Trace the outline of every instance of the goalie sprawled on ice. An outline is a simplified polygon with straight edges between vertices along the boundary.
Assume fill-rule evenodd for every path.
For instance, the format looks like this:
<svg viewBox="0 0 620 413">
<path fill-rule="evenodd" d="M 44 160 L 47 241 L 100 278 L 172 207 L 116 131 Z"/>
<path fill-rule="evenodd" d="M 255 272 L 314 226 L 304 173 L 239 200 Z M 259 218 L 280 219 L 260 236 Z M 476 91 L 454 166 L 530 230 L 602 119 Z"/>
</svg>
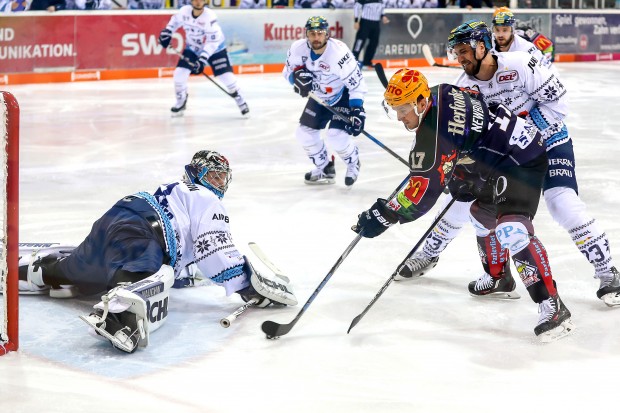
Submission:
<svg viewBox="0 0 620 413">
<path fill-rule="evenodd" d="M 194 262 L 202 274 L 216 284 L 225 287 L 227 295 L 238 293 L 246 302 L 253 300 L 256 306 L 265 307 L 271 304 L 296 305 L 297 301 L 286 279 L 257 274 L 246 257 L 239 253 L 231 238 L 228 215 L 221 201 L 231 180 L 231 171 L 227 158 L 214 151 L 203 150 L 196 153 L 185 169 L 185 179 L 161 185 L 154 193 L 142 192 L 122 198 L 98 220 L 94 223 L 90 233 L 80 245 L 74 248 L 48 244 L 22 244 L 20 248 L 20 293 L 48 293 L 55 297 L 71 297 L 79 291 L 86 294 L 107 291 L 90 315 L 80 317 L 91 326 L 93 333 L 108 340 L 118 349 L 129 352 L 148 345 L 149 334 L 161 326 L 166 320 L 170 288 L 192 286 L 195 279 L 185 268 Z"/>
</svg>

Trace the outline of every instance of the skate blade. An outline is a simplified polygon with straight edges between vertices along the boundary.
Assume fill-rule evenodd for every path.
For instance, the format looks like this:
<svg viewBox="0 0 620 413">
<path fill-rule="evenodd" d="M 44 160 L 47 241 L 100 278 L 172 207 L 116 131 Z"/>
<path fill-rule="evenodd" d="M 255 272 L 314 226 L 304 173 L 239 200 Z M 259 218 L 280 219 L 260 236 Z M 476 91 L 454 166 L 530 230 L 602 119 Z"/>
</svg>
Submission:
<svg viewBox="0 0 620 413">
<path fill-rule="evenodd" d="M 133 353 L 137 347 L 137 345 L 134 345 L 131 339 L 127 338 L 124 340 L 122 340 L 117 337 L 113 336 L 104 329 L 98 326 L 102 321 L 100 318 L 92 316 L 84 316 L 80 315 L 79 318 L 81 319 L 93 329 L 94 329 L 97 334 L 110 341 L 114 347 L 125 352 L 129 353 Z"/>
<path fill-rule="evenodd" d="M 490 299 L 497 299 L 501 300 L 512 299 L 519 299 L 521 298 L 520 294 L 515 291 L 511 291 L 513 292 L 497 292 L 484 295 L 480 295 L 470 294 L 472 297 Z"/>
<path fill-rule="evenodd" d="M 310 185 L 327 185 L 334 184 L 335 182 L 335 178 L 323 178 L 315 181 L 310 181 L 304 180 L 305 184 Z"/>
<path fill-rule="evenodd" d="M 543 333 L 539 335 L 541 343 L 547 343 L 551 342 L 556 341 L 567 336 L 573 332 L 576 327 L 569 318 L 561 323 L 560 325 L 553 329 Z"/>
<path fill-rule="evenodd" d="M 76 297 L 78 294 L 78 289 L 74 286 L 65 286 L 61 288 L 53 288 L 49 290 L 49 294 L 51 298 L 63 299 Z"/>
<path fill-rule="evenodd" d="M 609 293 L 605 295 L 601 298 L 608 307 L 620 306 L 620 293 L 615 292 L 617 293 Z"/>
<path fill-rule="evenodd" d="M 183 117 L 184 115 L 184 110 L 177 112 L 171 112 L 171 116 L 172 118 L 176 118 Z"/>
</svg>

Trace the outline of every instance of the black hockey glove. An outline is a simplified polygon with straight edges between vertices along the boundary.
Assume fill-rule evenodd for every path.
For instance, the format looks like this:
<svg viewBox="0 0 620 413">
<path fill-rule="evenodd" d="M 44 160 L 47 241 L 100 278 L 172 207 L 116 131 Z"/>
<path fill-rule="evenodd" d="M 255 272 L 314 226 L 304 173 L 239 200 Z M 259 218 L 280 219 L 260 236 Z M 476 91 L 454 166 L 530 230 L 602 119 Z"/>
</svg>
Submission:
<svg viewBox="0 0 620 413">
<path fill-rule="evenodd" d="M 363 107 L 352 107 L 350 110 L 350 116 L 349 121 L 350 119 L 351 124 L 345 126 L 346 132 L 354 136 L 358 136 L 364 128 L 366 115 Z"/>
<path fill-rule="evenodd" d="M 198 59 L 194 64 L 193 68 L 191 69 L 191 73 L 195 75 L 199 75 L 203 73 L 204 70 L 206 65 L 204 61 L 202 59 Z"/>
<path fill-rule="evenodd" d="M 381 234 L 391 226 L 398 222 L 398 217 L 397 213 L 389 209 L 386 205 L 387 201 L 384 199 L 378 199 L 369 210 L 365 211 L 358 216 L 358 221 L 356 225 L 352 226 L 352 230 L 357 233 L 366 238 L 373 238 Z"/>
<path fill-rule="evenodd" d="M 294 91 L 304 98 L 307 97 L 313 88 L 313 74 L 304 67 L 302 66 L 293 72 L 294 87 Z"/>
<path fill-rule="evenodd" d="M 165 28 L 160 33 L 158 40 L 161 45 L 163 48 L 167 48 L 169 45 L 171 41 L 172 36 L 172 32 L 169 29 Z"/>
</svg>

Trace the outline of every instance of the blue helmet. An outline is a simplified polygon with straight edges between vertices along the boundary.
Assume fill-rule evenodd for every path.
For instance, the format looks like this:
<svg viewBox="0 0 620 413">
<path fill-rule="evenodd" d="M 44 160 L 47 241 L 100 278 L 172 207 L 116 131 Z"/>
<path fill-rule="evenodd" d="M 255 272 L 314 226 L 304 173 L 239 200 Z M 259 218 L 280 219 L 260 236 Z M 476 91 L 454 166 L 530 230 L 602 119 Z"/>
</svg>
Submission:
<svg viewBox="0 0 620 413">
<path fill-rule="evenodd" d="M 210 190 L 221 199 L 224 195 L 232 178 L 232 173 L 227 159 L 217 152 L 208 150 L 203 150 L 196 153 L 189 164 L 185 166 L 186 177 L 189 182 L 203 186 Z"/>
<path fill-rule="evenodd" d="M 493 16 L 492 23 L 493 26 L 507 26 L 514 27 L 516 22 L 513 12 L 509 8 L 505 7 L 501 7 L 495 11 Z"/>
<path fill-rule="evenodd" d="M 327 21 L 324 17 L 320 16 L 314 16 L 310 18 L 306 21 L 305 27 L 306 31 L 313 30 L 325 30 L 329 32 L 329 25 Z"/>
<path fill-rule="evenodd" d="M 447 48 L 449 58 L 450 57 L 455 46 L 459 44 L 468 44 L 474 49 L 479 41 L 483 41 L 487 50 L 492 49 L 492 41 L 491 32 L 484 21 L 468 20 L 455 28 L 449 33 Z"/>
</svg>

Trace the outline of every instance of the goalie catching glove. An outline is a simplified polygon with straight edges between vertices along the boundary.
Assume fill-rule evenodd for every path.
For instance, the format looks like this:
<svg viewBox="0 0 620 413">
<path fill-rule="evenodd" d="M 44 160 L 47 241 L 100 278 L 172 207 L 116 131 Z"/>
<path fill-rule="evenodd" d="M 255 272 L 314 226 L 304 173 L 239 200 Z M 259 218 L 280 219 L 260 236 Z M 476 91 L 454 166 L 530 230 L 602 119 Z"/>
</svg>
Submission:
<svg viewBox="0 0 620 413">
<path fill-rule="evenodd" d="M 303 65 L 294 70 L 293 75 L 293 81 L 294 91 L 304 98 L 308 96 L 313 89 L 313 76 L 312 72 L 308 71 Z"/>
<path fill-rule="evenodd" d="M 279 277 L 275 276 L 269 277 L 261 274 L 256 271 L 248 259 L 245 257 L 244 271 L 248 276 L 250 282 L 249 286 L 237 292 L 246 303 L 254 298 L 258 300 L 256 306 L 263 308 L 271 304 L 295 306 L 298 302 L 288 282 Z"/>
<path fill-rule="evenodd" d="M 391 226 L 398 222 L 398 217 L 397 213 L 389 209 L 386 205 L 387 201 L 384 199 L 378 199 L 369 210 L 365 211 L 359 215 L 357 224 L 352 227 L 352 230 L 357 233 L 366 238 L 373 238 L 381 234 Z"/>
</svg>

